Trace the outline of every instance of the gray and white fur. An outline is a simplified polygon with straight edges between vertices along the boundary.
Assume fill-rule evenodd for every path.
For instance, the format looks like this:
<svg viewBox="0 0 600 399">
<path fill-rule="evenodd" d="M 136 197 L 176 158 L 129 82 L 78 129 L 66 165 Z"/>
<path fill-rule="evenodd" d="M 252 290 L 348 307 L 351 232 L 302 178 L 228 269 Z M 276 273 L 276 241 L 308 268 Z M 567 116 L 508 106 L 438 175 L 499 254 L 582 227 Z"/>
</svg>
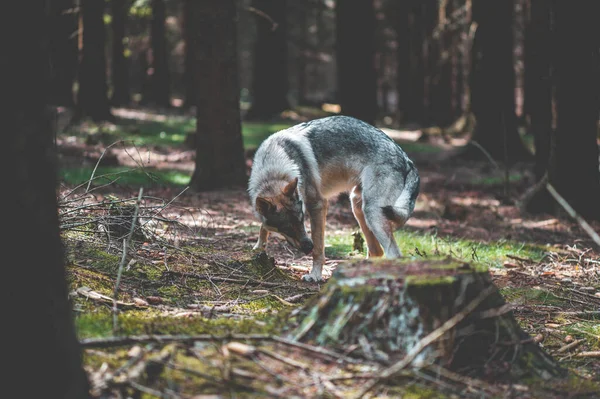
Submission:
<svg viewBox="0 0 600 399">
<path fill-rule="evenodd" d="M 299 124 L 273 134 L 262 143 L 255 154 L 248 189 L 253 208 L 262 225 L 258 241 L 254 248 L 265 249 L 269 232 L 280 232 L 291 244 L 307 253 L 313 251 L 313 265 L 310 273 L 303 276 L 304 281 L 322 281 L 322 266 L 325 261 L 324 248 L 324 231 L 329 198 L 342 192 L 350 192 L 352 211 L 364 234 L 368 249 L 367 257 L 385 256 L 390 259 L 402 256 L 393 234 L 394 230 L 404 225 L 413 212 L 420 185 L 419 174 L 414 164 L 403 150 L 386 134 L 372 125 L 348 116 L 330 116 Z M 311 240 L 307 236 L 303 221 L 304 211 L 308 214 L 311 226 Z"/>
</svg>

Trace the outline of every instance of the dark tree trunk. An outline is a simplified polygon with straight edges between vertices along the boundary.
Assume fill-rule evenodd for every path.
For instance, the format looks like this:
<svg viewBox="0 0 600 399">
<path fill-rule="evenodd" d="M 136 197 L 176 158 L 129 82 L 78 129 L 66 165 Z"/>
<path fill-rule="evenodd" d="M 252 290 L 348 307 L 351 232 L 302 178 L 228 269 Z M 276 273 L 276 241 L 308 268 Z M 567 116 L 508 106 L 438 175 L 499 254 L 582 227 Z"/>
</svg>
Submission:
<svg viewBox="0 0 600 399">
<path fill-rule="evenodd" d="M 253 6 L 259 13 L 256 17 L 257 36 L 254 57 L 253 78 L 251 95 L 252 99 L 251 107 L 244 117 L 249 120 L 266 120 L 277 116 L 283 111 L 289 108 L 287 97 L 288 92 L 287 45 L 287 9 L 286 0 L 253 0 Z"/>
<path fill-rule="evenodd" d="M 73 0 L 57 0 L 49 3 L 50 7 L 50 17 L 49 21 L 50 29 L 50 49 L 51 77 L 50 96 L 49 100 L 51 104 L 70 107 L 74 106 L 74 100 L 73 85 L 76 77 L 78 50 L 77 47 L 77 15 L 74 9 L 75 7 Z"/>
<path fill-rule="evenodd" d="M 600 70 L 599 49 L 600 30 L 596 19 L 600 6 L 597 2 L 587 2 L 574 6 L 568 2 L 556 1 L 554 7 L 555 30 L 556 34 L 555 52 L 556 98 L 557 128 L 553 138 L 552 151 L 548 172 L 549 181 L 574 209 L 586 218 L 600 219 L 600 186 L 598 136 Z"/>
<path fill-rule="evenodd" d="M 150 37 L 151 35 L 151 48 L 152 52 L 149 72 L 150 86 L 150 93 L 151 97 L 149 102 L 160 107 L 170 107 L 171 103 L 170 98 L 170 80 L 168 64 L 168 55 L 166 41 L 166 31 L 165 27 L 166 15 L 166 9 L 165 0 L 151 0 L 152 10 L 152 15 Z"/>
<path fill-rule="evenodd" d="M 355 0 L 351 1 L 337 1 L 335 6 L 336 18 L 336 57 L 338 80 L 338 97 L 341 107 L 342 114 L 354 117 L 373 124 L 377 114 L 377 99 L 375 57 L 375 14 L 373 0 Z"/>
<path fill-rule="evenodd" d="M 322 293 L 307 303 L 297 313 L 300 322 L 286 333 L 290 339 L 343 352 L 352 346 L 351 356 L 397 364 L 400 360 L 413 359 L 406 366 L 432 363 L 462 374 L 494 381 L 502 380 L 517 381 L 522 378 L 538 378 L 546 380 L 565 375 L 565 371 L 520 328 L 512 313 L 503 309 L 506 303 L 492 281 L 488 272 L 458 261 L 444 260 L 407 263 L 360 261 L 338 267 Z"/>
<path fill-rule="evenodd" d="M 430 101 L 433 121 L 436 125 L 443 126 L 448 126 L 456 115 L 453 88 L 453 57 L 454 49 L 452 45 L 451 35 L 455 36 L 453 32 L 443 31 L 438 38 L 432 38 L 433 45 L 432 52 L 433 57 L 430 61 L 431 68 Z M 446 16 L 450 16 L 453 10 L 451 0 L 443 2 L 436 6 L 437 0 L 430 5 L 431 9 L 430 13 L 437 18 L 435 18 L 431 31 L 439 24 L 444 23 Z M 443 10 L 439 10 L 441 6 L 445 6 Z"/>
<path fill-rule="evenodd" d="M 10 26 L 3 23 L 0 38 L 2 46 L 1 95 L 3 99 L 0 113 L 3 123 L 2 180 L 11 190 L 10 195 L 3 195 L 0 200 L 1 208 L 9 211 L 3 216 L 3 226 L 7 231 L 0 244 L 6 263 L 12 266 L 4 269 L 5 284 L 2 290 L 3 314 L 3 338 L 10 347 L 3 353 L 7 367 L 3 371 L 3 391 L 12 397 L 33 398 L 90 398 L 87 378 L 82 367 L 82 357 L 74 326 L 72 308 L 69 300 L 59 228 L 56 191 L 57 177 L 57 165 L 54 150 L 54 137 L 47 105 L 48 94 L 49 60 L 46 9 L 44 1 L 30 2 L 13 2 L 10 7 Z M 26 303 L 36 304 L 27 308 Z"/>
<path fill-rule="evenodd" d="M 407 104 L 406 112 L 404 118 L 406 122 L 412 122 L 423 123 L 425 116 L 425 60 L 424 45 L 426 34 L 424 25 L 425 19 L 425 13 L 424 4 L 417 0 L 409 1 L 411 8 L 409 19 L 409 54 L 410 58 L 409 65 Z"/>
<path fill-rule="evenodd" d="M 105 2 L 101 0 L 82 0 L 81 7 L 83 26 L 83 46 L 80 63 L 79 72 L 78 111 L 78 116 L 83 117 L 87 116 L 96 121 L 114 120 L 110 110 L 107 89 L 104 16 Z"/>
<path fill-rule="evenodd" d="M 126 36 L 126 24 L 129 7 L 129 0 L 111 0 L 110 4 L 111 6 L 112 20 L 111 24 L 112 28 L 112 93 L 111 102 L 113 105 L 120 106 L 129 104 L 131 100 L 129 82 L 129 67 L 127 59 L 125 56 L 125 49 L 124 40 Z"/>
<path fill-rule="evenodd" d="M 473 20 L 478 24 L 472 51 L 471 90 L 471 103 L 476 122 L 476 127 L 472 140 L 476 141 L 492 158 L 503 161 L 529 160 L 531 155 L 522 142 L 517 130 L 517 121 L 515 111 L 515 74 L 513 62 L 513 30 L 512 25 L 514 2 L 509 0 L 491 2 L 483 0 L 473 0 Z M 464 156 L 485 159 L 484 152 L 470 144 Z"/>
<path fill-rule="evenodd" d="M 309 17 L 311 14 L 313 4 L 309 0 L 296 5 L 300 8 L 299 15 L 299 26 L 300 32 L 299 36 L 297 64 L 297 92 L 298 90 L 297 100 L 299 105 L 305 105 L 307 102 L 307 54 L 309 50 Z"/>
<path fill-rule="evenodd" d="M 535 153 L 535 174 L 538 181 L 542 178 L 547 169 L 550 152 L 550 139 L 552 128 L 552 97 L 551 56 L 552 47 L 551 38 L 551 3 L 546 0 L 531 0 L 529 12 L 530 17 L 528 22 L 525 41 L 526 45 L 525 52 L 525 74 L 526 78 L 525 95 L 530 122 L 530 130 L 534 137 Z"/>
<path fill-rule="evenodd" d="M 183 13 L 182 17 L 183 23 L 183 33 L 185 50 L 184 55 L 184 82 L 185 86 L 184 91 L 185 98 L 184 107 L 188 108 L 196 106 L 196 90 L 195 77 L 196 73 L 193 54 L 193 42 L 195 34 L 194 31 L 196 28 L 196 22 L 191 19 L 192 11 L 192 4 L 194 0 L 183 0 Z"/>
<path fill-rule="evenodd" d="M 194 41 L 194 62 L 196 66 L 197 125 L 196 140 L 197 151 L 195 169 L 190 184 L 194 190 L 207 190 L 237 185 L 246 184 L 247 178 L 241 129 L 239 94 L 236 24 L 236 2 L 232 0 L 207 0 L 193 2 L 191 8 L 191 17 L 197 24 Z"/>
<path fill-rule="evenodd" d="M 413 100 L 410 92 L 411 82 L 410 66 L 411 60 L 411 44 L 410 40 L 411 28 L 410 22 L 411 18 L 409 4 L 405 1 L 400 1 L 395 6 L 395 26 L 397 41 L 397 68 L 396 72 L 397 76 L 396 82 L 397 98 L 397 119 L 399 124 L 403 124 L 406 120 L 407 113 Z"/>
</svg>

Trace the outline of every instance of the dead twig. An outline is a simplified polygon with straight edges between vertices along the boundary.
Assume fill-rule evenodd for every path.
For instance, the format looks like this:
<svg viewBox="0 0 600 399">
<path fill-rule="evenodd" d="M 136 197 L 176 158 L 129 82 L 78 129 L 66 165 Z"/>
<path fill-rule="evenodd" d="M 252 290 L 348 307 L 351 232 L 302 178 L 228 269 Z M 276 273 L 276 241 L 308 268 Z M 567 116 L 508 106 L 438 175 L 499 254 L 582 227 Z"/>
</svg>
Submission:
<svg viewBox="0 0 600 399">
<path fill-rule="evenodd" d="M 600 249 L 600 236 L 595 231 L 587 222 L 584 218 L 580 216 L 570 205 L 556 190 L 550 183 L 546 183 L 546 188 L 559 204 L 566 210 L 569 215 L 577 221 L 582 228 L 589 236 Z"/>
<path fill-rule="evenodd" d="M 123 267 L 124 267 L 127 253 L 136 224 L 139 211 L 139 207 L 141 200 L 143 192 L 143 187 L 140 187 L 139 194 L 136 203 L 132 220 L 131 226 L 127 237 L 123 241 L 123 246 L 122 257 L 118 269 L 115 285 L 113 299 L 113 333 L 116 334 L 118 328 L 117 321 L 118 323 L 117 313 L 118 309 L 117 304 L 118 291 L 121 279 Z"/>
<path fill-rule="evenodd" d="M 557 353 L 562 353 L 572 349 L 578 346 L 586 340 L 582 339 L 579 339 L 581 340 L 576 340 L 568 344 L 563 346 L 557 350 Z"/>
<path fill-rule="evenodd" d="M 90 338 L 81 340 L 80 345 L 84 348 L 103 348 L 155 342 L 155 343 L 164 344 L 173 342 L 188 343 L 192 343 L 196 341 L 212 341 L 235 340 L 271 340 L 272 336 L 264 334 L 234 334 L 223 336 L 218 336 L 206 334 L 200 335 L 160 335 L 116 336 L 101 338 Z"/>
</svg>

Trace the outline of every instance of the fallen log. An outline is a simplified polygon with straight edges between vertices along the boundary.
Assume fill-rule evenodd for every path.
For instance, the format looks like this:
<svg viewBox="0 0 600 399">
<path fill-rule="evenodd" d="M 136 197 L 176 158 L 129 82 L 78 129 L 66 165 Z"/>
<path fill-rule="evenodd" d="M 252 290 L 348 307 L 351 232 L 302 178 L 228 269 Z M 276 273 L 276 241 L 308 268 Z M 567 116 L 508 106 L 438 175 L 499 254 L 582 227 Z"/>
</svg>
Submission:
<svg viewBox="0 0 600 399">
<path fill-rule="evenodd" d="M 296 312 L 296 320 L 300 320 L 285 335 L 292 340 L 330 348 L 348 355 L 380 362 L 389 366 L 380 378 L 387 378 L 404 368 L 420 368 L 434 364 L 467 376 L 497 381 L 513 381 L 528 377 L 537 377 L 545 380 L 564 375 L 565 371 L 518 325 L 511 310 L 493 283 L 487 269 L 450 259 L 404 263 L 388 260 L 371 261 L 366 260 L 340 265 L 321 293 Z"/>
</svg>

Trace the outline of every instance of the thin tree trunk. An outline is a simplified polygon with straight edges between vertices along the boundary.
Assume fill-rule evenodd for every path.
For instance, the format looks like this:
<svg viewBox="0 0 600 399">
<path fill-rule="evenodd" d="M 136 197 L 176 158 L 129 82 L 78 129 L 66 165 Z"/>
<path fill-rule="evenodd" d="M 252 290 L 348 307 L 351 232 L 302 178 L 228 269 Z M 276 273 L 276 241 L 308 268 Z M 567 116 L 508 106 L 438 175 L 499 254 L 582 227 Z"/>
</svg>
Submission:
<svg viewBox="0 0 600 399">
<path fill-rule="evenodd" d="M 0 203 L 5 212 L 2 223 L 7 233 L 0 242 L 5 264 L 12 266 L 4 269 L 2 296 L 3 308 L 3 338 L 9 347 L 2 355 L 7 367 L 3 371 L 3 390 L 7 396 L 23 398 L 89 398 L 88 382 L 82 366 L 81 352 L 74 327 L 72 306 L 69 300 L 59 228 L 56 191 L 57 169 L 53 130 L 47 105 L 49 66 L 48 32 L 44 30 L 49 22 L 44 2 L 13 2 L 10 7 L 10 25 L 2 24 L 0 39 L 3 53 L 0 79 L 2 102 L 0 116 L 2 120 L 3 140 L 1 176 L 3 183 L 10 187 L 10 195 L 2 195 Z M 16 25 L 20 33 L 13 30 Z"/>
<path fill-rule="evenodd" d="M 287 9 L 286 0 L 254 0 L 252 4 L 257 13 L 256 18 L 257 35 L 254 59 L 252 90 L 252 104 L 245 117 L 249 120 L 266 120 L 277 116 L 283 111 L 289 108 L 287 97 L 289 86 L 287 64 Z"/>
<path fill-rule="evenodd" d="M 166 39 L 166 30 L 165 26 L 166 16 L 166 9 L 165 0 L 151 0 L 152 10 L 151 30 L 150 34 L 151 38 L 151 48 L 152 50 L 150 76 L 150 91 L 151 95 L 150 102 L 155 105 L 162 107 L 171 107 L 170 92 L 170 76 L 168 64 L 168 55 Z"/>
<path fill-rule="evenodd" d="M 73 85 L 75 81 L 76 75 L 78 51 L 77 46 L 77 16 L 73 0 L 58 0 L 50 3 L 50 17 L 49 21 L 50 29 L 50 52 L 51 72 L 50 102 L 54 105 L 60 105 L 70 107 L 74 106 L 74 98 Z"/>
<path fill-rule="evenodd" d="M 198 23 L 195 32 L 194 61 L 196 68 L 197 123 L 196 142 L 197 148 L 195 169 L 190 184 L 194 190 L 205 190 L 246 184 L 247 177 L 243 146 L 240 115 L 236 25 L 236 4 L 234 0 L 206 0 L 201 2 L 193 1 L 191 16 Z"/>
<path fill-rule="evenodd" d="M 183 32 L 185 49 L 184 58 L 184 81 L 185 101 L 184 106 L 188 108 L 196 106 L 196 92 L 195 77 L 196 73 L 193 54 L 194 42 L 196 23 L 191 19 L 192 11 L 191 9 L 193 0 L 183 0 L 183 13 L 182 17 L 183 23 Z"/>
<path fill-rule="evenodd" d="M 104 16 L 105 2 L 101 0 L 82 0 L 81 5 L 83 28 L 83 45 L 79 70 L 78 113 L 79 117 L 89 116 L 95 121 L 110 121 L 114 119 L 110 110 L 107 89 Z"/>
<path fill-rule="evenodd" d="M 517 130 L 517 123 L 515 111 L 515 74 L 513 62 L 513 34 L 512 21 L 514 9 L 514 2 L 509 0 L 489 2 L 484 0 L 473 0 L 473 19 L 478 23 L 472 54 L 473 60 L 471 74 L 471 105 L 477 123 L 472 140 L 477 142 L 493 159 L 504 161 L 530 160 L 531 155 L 522 142 Z M 463 156 L 485 159 L 484 153 L 471 144 Z"/>
<path fill-rule="evenodd" d="M 410 12 L 410 8 L 407 2 L 403 1 L 396 4 L 396 15 L 395 24 L 397 47 L 397 53 L 396 57 L 397 61 L 396 80 L 397 102 L 397 120 L 400 125 L 404 123 L 412 100 L 410 91 L 410 78 L 411 46 L 410 39 L 411 27 L 410 23 L 411 17 Z"/>
<path fill-rule="evenodd" d="M 527 28 L 525 55 L 526 62 L 525 66 L 526 86 L 525 96 L 530 122 L 530 129 L 534 137 L 535 153 L 535 171 L 536 179 L 540 180 L 546 172 L 550 153 L 550 140 L 552 128 L 552 93 L 551 60 L 552 45 L 551 38 L 551 3 L 546 0 L 530 0 L 530 17 Z"/>
<path fill-rule="evenodd" d="M 424 26 L 424 10 L 423 5 L 419 0 L 414 0 L 408 3 L 411 5 L 410 18 L 410 33 L 409 48 L 410 60 L 409 67 L 410 69 L 408 90 L 409 96 L 406 114 L 404 120 L 412 122 L 423 123 L 425 115 L 425 67 L 423 45 L 426 35 Z"/>
<path fill-rule="evenodd" d="M 112 28 L 112 86 L 113 90 L 111 100 L 112 105 L 120 106 L 129 104 L 131 100 L 129 82 L 129 66 L 127 58 L 125 56 L 125 44 L 127 15 L 129 10 L 129 0 L 111 0 L 110 4 L 111 6 L 112 20 L 111 24 Z"/>
</svg>

